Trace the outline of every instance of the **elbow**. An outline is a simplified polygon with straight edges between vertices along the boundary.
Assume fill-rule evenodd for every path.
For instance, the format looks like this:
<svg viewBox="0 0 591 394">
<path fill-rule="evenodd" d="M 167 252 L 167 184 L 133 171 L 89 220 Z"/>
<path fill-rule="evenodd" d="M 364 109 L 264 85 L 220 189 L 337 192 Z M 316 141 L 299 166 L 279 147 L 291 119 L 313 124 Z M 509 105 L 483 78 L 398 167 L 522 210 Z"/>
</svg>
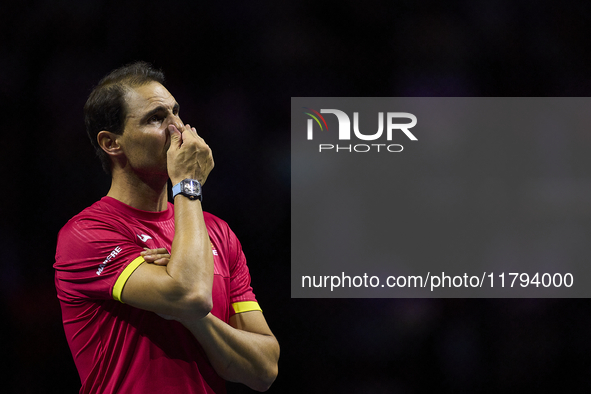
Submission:
<svg viewBox="0 0 591 394">
<path fill-rule="evenodd" d="M 257 349 L 256 354 L 261 357 L 255 357 L 256 360 L 251 360 L 245 364 L 234 359 L 229 360 L 226 365 L 218 365 L 215 369 L 219 376 L 228 381 L 237 382 L 244 384 L 253 390 L 260 392 L 264 392 L 268 390 L 274 382 L 278 374 L 279 345 L 275 338 L 270 335 L 272 343 L 267 346 Z"/>
<path fill-rule="evenodd" d="M 276 362 L 275 364 L 267 368 L 264 372 L 259 375 L 259 379 L 250 387 L 256 391 L 263 392 L 267 391 L 275 380 L 277 376 L 278 372 L 278 367 Z"/>
<path fill-rule="evenodd" d="M 196 292 L 194 293 L 188 294 L 182 298 L 180 305 L 181 306 L 180 310 L 179 317 L 183 319 L 200 319 L 204 317 L 211 312 L 213 307 L 213 303 L 211 293 Z"/>
<path fill-rule="evenodd" d="M 264 392 L 268 390 L 275 380 L 278 374 L 279 345 L 275 339 L 274 347 L 270 350 L 269 357 L 266 363 L 263 364 L 256 375 L 256 379 L 249 387 L 255 391 Z"/>
<path fill-rule="evenodd" d="M 207 293 L 198 293 L 191 296 L 189 302 L 188 311 L 192 317 L 203 317 L 210 313 L 213 307 L 213 302 L 211 292 Z"/>
</svg>

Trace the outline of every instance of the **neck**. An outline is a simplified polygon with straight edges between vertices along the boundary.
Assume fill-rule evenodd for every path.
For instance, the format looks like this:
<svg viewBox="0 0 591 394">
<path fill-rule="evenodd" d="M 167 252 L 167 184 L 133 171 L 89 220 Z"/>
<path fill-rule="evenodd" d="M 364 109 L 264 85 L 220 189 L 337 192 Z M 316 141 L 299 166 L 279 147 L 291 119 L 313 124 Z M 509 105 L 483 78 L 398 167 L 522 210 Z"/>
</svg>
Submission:
<svg viewBox="0 0 591 394">
<path fill-rule="evenodd" d="M 107 195 L 137 209 L 155 212 L 166 210 L 168 198 L 167 191 L 167 178 L 157 175 L 147 175 L 142 177 L 137 174 L 114 170 L 112 177 L 111 187 Z"/>
</svg>

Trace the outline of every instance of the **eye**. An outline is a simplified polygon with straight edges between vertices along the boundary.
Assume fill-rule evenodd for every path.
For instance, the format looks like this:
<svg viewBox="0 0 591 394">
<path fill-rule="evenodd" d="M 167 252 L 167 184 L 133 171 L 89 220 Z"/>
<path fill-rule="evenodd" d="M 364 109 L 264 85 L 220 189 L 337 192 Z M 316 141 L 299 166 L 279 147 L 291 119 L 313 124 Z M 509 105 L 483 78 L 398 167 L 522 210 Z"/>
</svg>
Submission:
<svg viewBox="0 0 591 394">
<path fill-rule="evenodd" d="M 161 123 L 162 119 L 163 118 L 159 115 L 154 115 L 148 119 L 148 123 Z"/>
</svg>

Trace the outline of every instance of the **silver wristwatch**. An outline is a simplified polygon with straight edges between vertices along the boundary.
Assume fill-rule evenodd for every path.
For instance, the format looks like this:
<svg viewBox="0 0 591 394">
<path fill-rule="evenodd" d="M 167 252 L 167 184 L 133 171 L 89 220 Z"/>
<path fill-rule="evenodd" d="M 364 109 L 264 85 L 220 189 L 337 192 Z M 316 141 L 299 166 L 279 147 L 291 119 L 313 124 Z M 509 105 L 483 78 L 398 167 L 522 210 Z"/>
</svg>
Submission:
<svg viewBox="0 0 591 394">
<path fill-rule="evenodd" d="M 202 187 L 199 181 L 194 179 L 187 178 L 173 186 L 172 190 L 173 194 L 173 200 L 179 193 L 185 196 L 191 200 L 195 200 L 198 199 L 202 202 Z"/>
</svg>

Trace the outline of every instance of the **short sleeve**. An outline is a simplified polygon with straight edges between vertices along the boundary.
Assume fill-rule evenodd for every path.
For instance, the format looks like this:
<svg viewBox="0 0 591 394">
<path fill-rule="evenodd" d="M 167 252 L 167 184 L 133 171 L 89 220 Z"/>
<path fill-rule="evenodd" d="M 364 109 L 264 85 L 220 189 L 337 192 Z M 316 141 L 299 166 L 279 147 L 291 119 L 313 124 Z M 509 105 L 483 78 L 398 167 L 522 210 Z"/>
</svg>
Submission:
<svg viewBox="0 0 591 394">
<path fill-rule="evenodd" d="M 81 218 L 70 221 L 59 233 L 54 267 L 56 271 L 56 286 L 59 299 L 66 301 L 72 301 L 82 299 L 113 299 L 113 289 L 120 276 L 128 275 L 144 261 L 140 256 L 143 248 L 134 241 L 134 234 L 123 226 L 119 226 L 115 223 L 107 223 L 91 218 Z"/>
<path fill-rule="evenodd" d="M 240 243 L 235 234 L 228 227 L 228 241 L 230 261 L 230 299 L 231 307 L 230 314 L 240 313 L 255 310 L 261 310 L 251 286 L 251 280 L 245 256 Z"/>
</svg>

